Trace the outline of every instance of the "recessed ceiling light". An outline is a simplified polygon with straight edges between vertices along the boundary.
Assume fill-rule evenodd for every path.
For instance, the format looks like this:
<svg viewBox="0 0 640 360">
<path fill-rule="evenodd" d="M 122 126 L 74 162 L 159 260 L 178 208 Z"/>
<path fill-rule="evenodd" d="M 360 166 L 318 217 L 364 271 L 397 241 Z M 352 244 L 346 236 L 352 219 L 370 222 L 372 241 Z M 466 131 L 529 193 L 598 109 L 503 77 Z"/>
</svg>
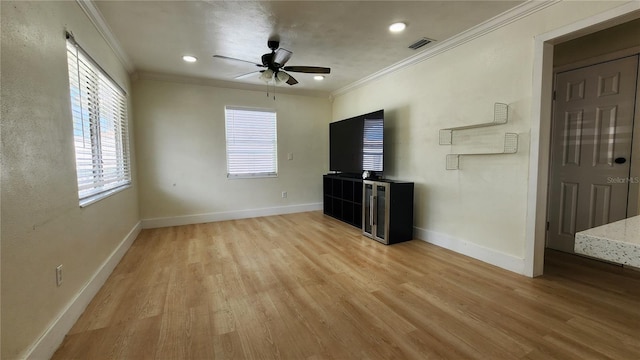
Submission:
<svg viewBox="0 0 640 360">
<path fill-rule="evenodd" d="M 397 22 L 399 23 L 395 23 L 389 26 L 389 31 L 393 32 L 394 33 L 402 32 L 406 27 L 406 24 L 401 22 Z"/>
<path fill-rule="evenodd" d="M 325 77 L 321 75 L 317 75 L 313 77 L 314 79 L 314 80 L 318 81 L 322 81 L 324 78 Z"/>
<path fill-rule="evenodd" d="M 183 56 L 182 59 L 186 62 L 190 62 L 192 63 L 197 61 L 197 58 L 193 56 L 187 55 Z"/>
</svg>

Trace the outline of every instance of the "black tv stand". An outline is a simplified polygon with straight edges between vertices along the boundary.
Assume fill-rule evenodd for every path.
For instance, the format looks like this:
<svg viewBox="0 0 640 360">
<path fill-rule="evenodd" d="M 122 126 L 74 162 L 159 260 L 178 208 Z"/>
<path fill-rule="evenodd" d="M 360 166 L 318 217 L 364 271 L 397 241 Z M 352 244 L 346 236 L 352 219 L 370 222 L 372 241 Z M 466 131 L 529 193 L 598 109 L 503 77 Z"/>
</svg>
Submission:
<svg viewBox="0 0 640 360">
<path fill-rule="evenodd" d="M 363 181 L 357 174 L 337 173 L 339 174 L 328 174 L 323 176 L 323 201 L 324 199 L 323 210 L 324 214 L 330 216 L 354 226 L 362 229 L 362 199 Z"/>
<path fill-rule="evenodd" d="M 337 172 L 339 173 L 328 174 L 326 175 L 333 176 L 344 178 L 356 178 L 361 179 L 361 174 L 353 173 L 343 173 Z"/>
<path fill-rule="evenodd" d="M 344 176 L 340 174 L 328 174 L 323 176 L 323 208 L 324 214 L 332 217 L 361 229 L 364 235 L 368 236 L 375 240 L 387 245 L 413 239 L 413 209 L 414 183 L 390 180 L 384 180 L 379 177 L 362 180 L 361 178 Z"/>
</svg>

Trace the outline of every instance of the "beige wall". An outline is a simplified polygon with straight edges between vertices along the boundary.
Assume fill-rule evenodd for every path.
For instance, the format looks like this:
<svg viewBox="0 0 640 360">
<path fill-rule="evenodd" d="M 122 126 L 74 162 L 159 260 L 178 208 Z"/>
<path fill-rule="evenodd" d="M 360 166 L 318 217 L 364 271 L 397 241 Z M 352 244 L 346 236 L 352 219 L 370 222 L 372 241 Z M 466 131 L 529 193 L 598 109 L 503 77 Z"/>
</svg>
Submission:
<svg viewBox="0 0 640 360">
<path fill-rule="evenodd" d="M 133 82 L 135 109 L 141 215 L 143 219 L 165 218 L 281 207 L 322 202 L 322 175 L 327 169 L 328 122 L 331 112 L 328 97 L 317 97 L 276 94 L 275 101 L 264 92 L 221 88 L 212 86 L 144 79 Z M 227 179 L 226 163 L 224 109 L 225 105 L 276 109 L 277 113 L 278 159 L 278 178 Z M 289 192 L 286 199 L 280 198 L 283 190 Z M 293 160 L 287 160 L 287 153 L 293 153 Z"/>
<path fill-rule="evenodd" d="M 38 339 L 88 282 L 101 265 L 139 221 L 136 186 L 103 200 L 81 209 L 78 204 L 64 29 L 71 30 L 86 49 L 124 88 L 128 89 L 128 75 L 76 2 L 15 2 L 1 1 L 1 70 L 2 78 L 1 101 L 1 155 L 2 159 L 1 218 L 1 309 L 2 359 L 14 359 L 23 356 L 30 346 Z M 56 288 L 55 267 L 63 263 L 64 283 Z"/>
<path fill-rule="evenodd" d="M 495 255 L 521 261 L 524 257 L 529 157 L 529 138 L 531 127 L 532 72 L 534 57 L 534 37 L 621 4 L 612 2 L 561 2 L 439 55 L 338 96 L 334 99 L 333 114 L 335 120 L 384 107 L 387 115 L 385 146 L 387 176 L 393 178 L 414 181 L 416 185 L 414 224 L 422 234 L 453 240 L 463 247 L 489 252 Z M 509 123 L 498 127 L 460 132 L 458 140 L 462 142 L 476 142 L 471 146 L 438 146 L 438 129 L 492 121 L 493 102 L 504 102 L 510 105 Z M 462 157 L 460 171 L 445 171 L 445 155 L 450 152 L 490 150 L 492 141 L 497 149 L 502 145 L 498 136 L 506 132 L 515 132 L 520 134 L 519 153 L 512 155 Z"/>
</svg>

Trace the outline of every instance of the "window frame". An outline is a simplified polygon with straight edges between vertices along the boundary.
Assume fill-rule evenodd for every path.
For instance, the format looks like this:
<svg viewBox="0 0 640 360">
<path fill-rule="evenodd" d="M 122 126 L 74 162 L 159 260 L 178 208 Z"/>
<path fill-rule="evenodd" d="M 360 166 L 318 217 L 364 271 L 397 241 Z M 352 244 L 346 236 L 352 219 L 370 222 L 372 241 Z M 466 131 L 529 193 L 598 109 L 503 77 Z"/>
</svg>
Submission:
<svg viewBox="0 0 640 360">
<path fill-rule="evenodd" d="M 66 47 L 69 85 L 69 95 L 73 133 L 74 155 L 79 206 L 85 207 L 130 187 L 132 182 L 128 122 L 128 98 L 126 93 L 118 84 L 75 40 L 71 34 L 67 33 Z"/>
<path fill-rule="evenodd" d="M 224 107 L 225 133 L 225 154 L 227 169 L 227 179 L 269 178 L 278 177 L 278 138 L 277 123 L 278 125 L 277 112 L 275 109 L 267 108 L 260 108 L 228 105 Z M 230 160 L 230 153 L 232 153 L 229 148 L 230 142 L 230 123 L 229 113 L 234 111 L 247 112 L 256 112 L 273 114 L 273 125 L 268 125 L 264 127 L 272 127 L 273 137 L 266 140 L 265 143 L 272 143 L 273 151 L 271 152 L 272 156 L 270 160 L 273 164 L 272 171 L 233 172 Z"/>
</svg>

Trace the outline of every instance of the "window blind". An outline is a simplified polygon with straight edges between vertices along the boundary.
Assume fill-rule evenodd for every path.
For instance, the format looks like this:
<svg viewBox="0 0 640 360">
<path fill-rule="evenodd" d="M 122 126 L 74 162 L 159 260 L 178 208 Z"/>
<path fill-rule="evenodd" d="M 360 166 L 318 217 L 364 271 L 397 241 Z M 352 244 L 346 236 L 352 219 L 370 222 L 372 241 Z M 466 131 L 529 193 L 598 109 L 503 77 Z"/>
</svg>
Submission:
<svg viewBox="0 0 640 360">
<path fill-rule="evenodd" d="M 383 171 L 383 135 L 384 119 L 365 119 L 364 122 L 363 147 L 363 170 L 378 171 Z"/>
<path fill-rule="evenodd" d="M 227 166 L 228 177 L 261 177 L 277 175 L 277 127 L 276 112 L 271 110 L 252 109 L 226 106 L 225 111 Z"/>
<path fill-rule="evenodd" d="M 67 50 L 70 91 L 78 191 L 80 205 L 85 205 L 108 195 L 121 187 L 129 185 L 131 181 L 127 124 L 127 112 L 126 93 L 71 39 L 67 39 Z"/>
</svg>

